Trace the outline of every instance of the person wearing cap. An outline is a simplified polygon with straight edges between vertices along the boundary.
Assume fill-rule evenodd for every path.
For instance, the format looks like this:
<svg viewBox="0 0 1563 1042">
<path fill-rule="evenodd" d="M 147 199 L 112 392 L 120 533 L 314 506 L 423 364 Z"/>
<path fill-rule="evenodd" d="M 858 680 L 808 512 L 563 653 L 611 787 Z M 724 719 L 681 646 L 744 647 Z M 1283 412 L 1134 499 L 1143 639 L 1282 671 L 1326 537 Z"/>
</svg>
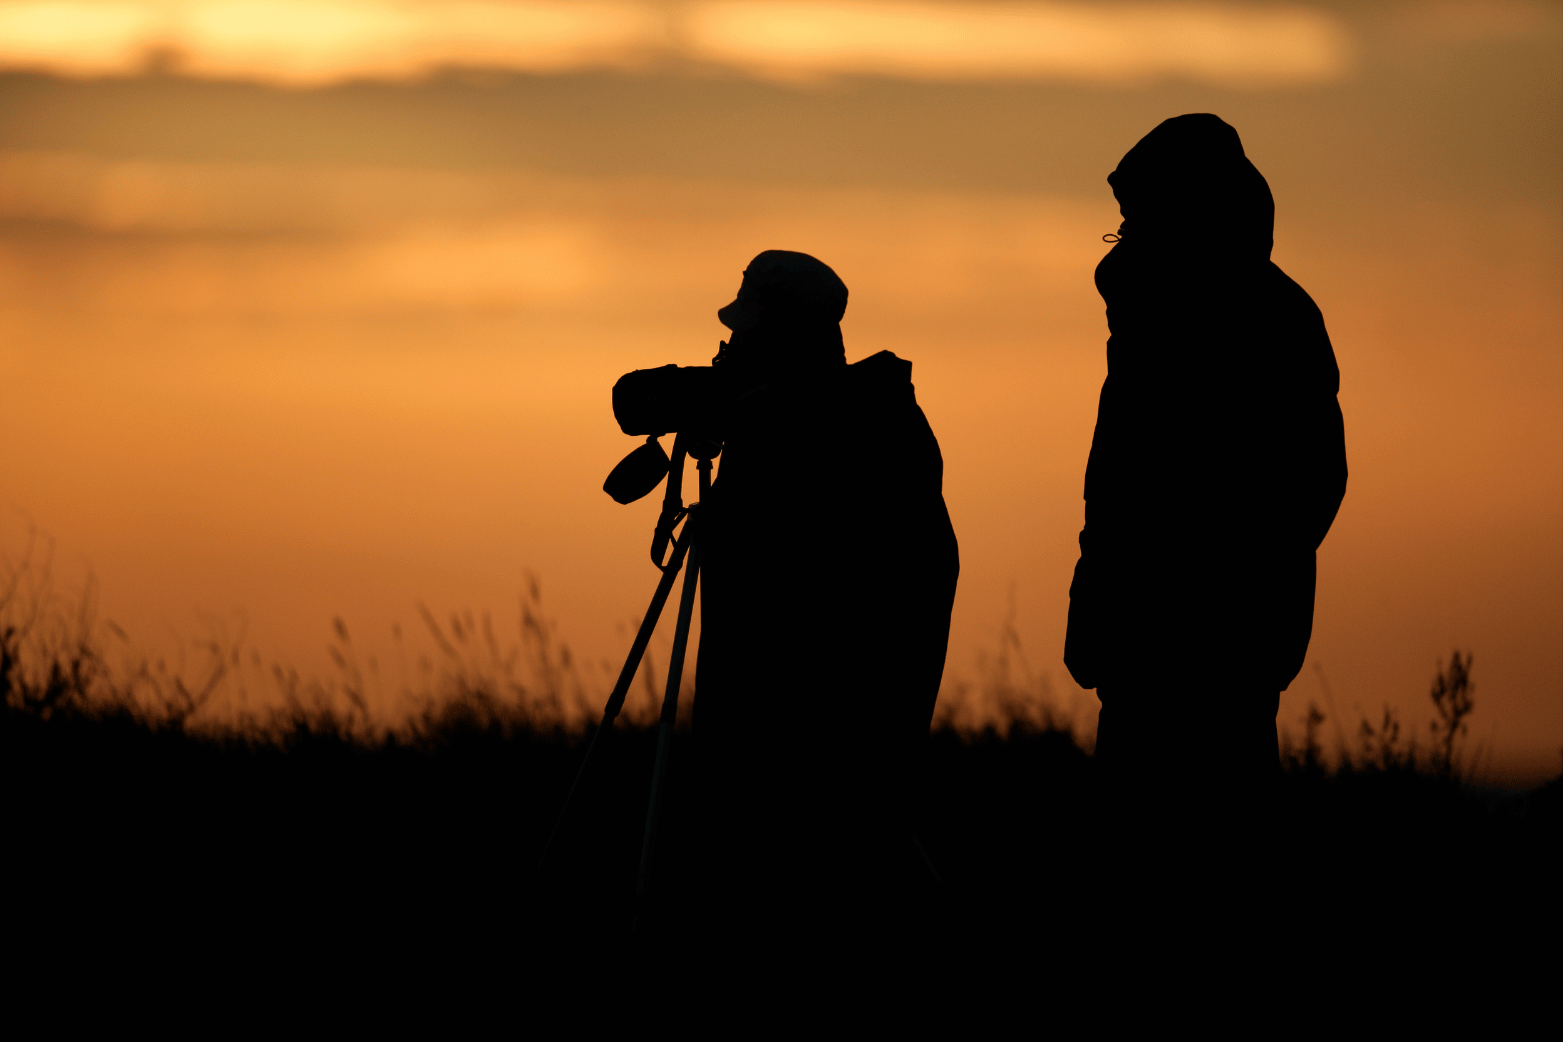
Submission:
<svg viewBox="0 0 1563 1042">
<path fill-rule="evenodd" d="M 943 669 L 958 568 L 957 544 L 942 495 L 943 464 L 937 440 L 916 401 L 909 363 L 887 351 L 848 365 L 840 326 L 849 291 L 831 268 L 807 254 L 772 249 L 756 256 L 745 271 L 737 298 L 717 312 L 731 334 L 707 371 L 683 369 L 661 376 L 664 387 L 701 388 L 698 426 L 722 443 L 719 473 L 700 511 L 701 615 L 693 725 L 703 800 L 703 874 L 708 890 L 776 906 L 922 883 L 929 878 L 907 816 L 907 789 L 921 740 L 926 738 Z"/>
<path fill-rule="evenodd" d="M 1255 809 L 1278 771 L 1276 719 L 1279 695 L 1298 674 L 1309 645 L 1314 605 L 1316 553 L 1342 503 L 1347 475 L 1337 362 L 1319 309 L 1305 291 L 1270 260 L 1275 207 L 1268 184 L 1246 156 L 1236 130 L 1212 114 L 1192 114 L 1165 120 L 1129 151 L 1108 179 L 1124 217 L 1115 244 L 1094 272 L 1109 323 L 1108 369 L 1085 477 L 1085 521 L 1070 597 L 1065 663 L 1080 686 L 1097 690 L 1101 704 L 1096 758 L 1123 797 L 1146 806 L 1170 799 L 1179 813 L 1197 806 Z"/>
</svg>

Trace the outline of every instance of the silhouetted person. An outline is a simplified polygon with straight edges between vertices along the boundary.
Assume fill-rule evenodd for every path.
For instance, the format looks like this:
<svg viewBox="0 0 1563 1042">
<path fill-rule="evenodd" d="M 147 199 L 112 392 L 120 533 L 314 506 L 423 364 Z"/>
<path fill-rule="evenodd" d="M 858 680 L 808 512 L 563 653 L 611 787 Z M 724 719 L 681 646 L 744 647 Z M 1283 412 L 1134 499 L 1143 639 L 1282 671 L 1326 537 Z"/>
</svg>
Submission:
<svg viewBox="0 0 1563 1042">
<path fill-rule="evenodd" d="M 848 289 L 828 266 L 800 252 L 766 251 L 750 262 L 736 299 L 717 313 L 732 333 L 709 371 L 676 370 L 665 379 L 708 379 L 709 415 L 703 425 L 724 442 L 719 474 L 698 515 L 702 598 L 694 719 L 704 805 L 702 873 L 708 887 L 750 907 L 778 907 L 894 888 L 929 878 L 910 831 L 905 802 L 912 760 L 928 730 L 941 678 L 958 569 L 957 545 L 942 496 L 942 460 L 937 441 L 915 399 L 910 364 L 885 351 L 848 366 L 840 326 Z"/>
<path fill-rule="evenodd" d="M 1108 179 L 1124 217 L 1117 241 L 1094 274 L 1109 317 L 1108 366 L 1085 481 L 1086 521 L 1072 587 L 1065 661 L 1075 679 L 1102 699 L 1096 756 L 1121 797 L 1166 811 L 1255 810 L 1252 800 L 1278 771 L 1275 719 L 1279 696 L 1301 669 L 1310 637 L 1315 591 L 1315 553 L 1339 509 L 1347 478 L 1337 365 L 1320 311 L 1305 291 L 1271 262 L 1274 206 L 1268 184 L 1247 158 L 1235 130 L 1212 114 L 1167 119 L 1131 149 Z"/>
</svg>

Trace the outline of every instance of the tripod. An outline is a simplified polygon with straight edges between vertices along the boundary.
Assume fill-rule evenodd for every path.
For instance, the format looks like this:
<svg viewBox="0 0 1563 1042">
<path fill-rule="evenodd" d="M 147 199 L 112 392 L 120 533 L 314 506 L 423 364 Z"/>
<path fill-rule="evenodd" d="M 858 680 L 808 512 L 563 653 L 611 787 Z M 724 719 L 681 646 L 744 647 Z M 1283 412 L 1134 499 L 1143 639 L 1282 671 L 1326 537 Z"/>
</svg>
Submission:
<svg viewBox="0 0 1563 1042">
<path fill-rule="evenodd" d="M 651 559 L 663 573 L 610 697 L 537 864 L 541 869 L 568 814 L 601 736 L 611 728 L 620 711 L 680 569 L 685 572 L 659 725 L 652 780 L 636 886 L 636 899 L 644 899 L 650 892 L 652 868 L 665 783 L 699 571 L 698 529 L 699 501 L 685 506 L 682 501 L 683 466 L 686 455 L 696 456 L 701 500 L 710 492 L 712 462 L 721 446 L 703 439 L 688 439 L 681 433 L 677 435 L 669 464 L 663 505 L 652 542 Z M 669 556 L 667 547 L 680 520 L 684 524 Z"/>
</svg>

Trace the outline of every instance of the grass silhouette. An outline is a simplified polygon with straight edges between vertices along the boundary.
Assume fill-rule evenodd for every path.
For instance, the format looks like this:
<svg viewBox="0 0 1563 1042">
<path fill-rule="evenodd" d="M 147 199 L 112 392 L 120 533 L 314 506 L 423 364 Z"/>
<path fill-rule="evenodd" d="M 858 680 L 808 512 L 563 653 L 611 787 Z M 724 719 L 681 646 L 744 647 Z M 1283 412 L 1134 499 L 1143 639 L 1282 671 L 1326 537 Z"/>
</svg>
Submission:
<svg viewBox="0 0 1563 1042">
<path fill-rule="evenodd" d="M 28 555 L 0 581 L 0 740 L 15 891 L 43 928 L 87 930 L 282 933 L 425 953 L 505 935 L 532 957 L 563 958 L 563 939 L 608 936 L 635 918 L 630 902 L 656 738 L 653 716 L 629 717 L 608 739 L 544 868 L 535 868 L 587 736 L 568 709 L 586 696 L 530 591 L 522 652 L 503 652 L 486 621 L 458 615 L 446 627 L 424 612 L 447 668 L 419 670 L 428 683 L 416 710 L 394 728 L 372 724 L 346 626 L 336 622 L 341 679 L 335 688 L 277 671 L 282 707 L 203 725 L 199 713 L 236 659 L 218 644 L 189 677 L 156 663 L 115 671 L 90 624 L 91 606 L 52 599 Z M 1472 704 L 1471 657 L 1456 653 L 1434 682 L 1431 698 L 1440 712 L 1427 753 L 1402 738 L 1393 714 L 1360 725 L 1354 750 L 1341 735 L 1333 757 L 1318 741 L 1326 716 L 1311 706 L 1300 743 L 1287 737 L 1271 835 L 1271 896 L 1300 912 L 1310 908 L 1349 934 L 1376 923 L 1408 944 L 1424 920 L 1466 923 L 1489 913 L 1495 886 L 1513 917 L 1554 889 L 1561 782 L 1522 795 L 1483 788 L 1460 748 Z M 1046 920 L 1060 952 L 1079 949 L 1111 894 L 1097 858 L 1100 824 L 1088 730 L 1047 700 L 1046 682 L 1028 670 L 1011 624 L 980 681 L 941 705 L 915 796 L 914 827 L 944 881 L 929 905 L 988 939 Z M 688 731 L 680 731 L 673 759 L 664 890 L 682 898 L 693 824 Z M 989 708 L 984 721 L 970 708 L 974 698 Z M 798 726 L 829 727 L 819 716 Z"/>
</svg>

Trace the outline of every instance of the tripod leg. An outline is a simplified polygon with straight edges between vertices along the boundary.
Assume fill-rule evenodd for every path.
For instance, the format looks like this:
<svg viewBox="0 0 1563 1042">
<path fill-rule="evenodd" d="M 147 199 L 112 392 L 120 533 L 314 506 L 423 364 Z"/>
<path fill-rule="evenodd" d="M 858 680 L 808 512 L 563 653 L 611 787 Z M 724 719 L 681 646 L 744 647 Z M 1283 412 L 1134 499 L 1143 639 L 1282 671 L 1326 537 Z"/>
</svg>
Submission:
<svg viewBox="0 0 1563 1042">
<path fill-rule="evenodd" d="M 621 709 L 690 545 L 691 528 L 687 523 L 676 544 L 672 557 L 667 564 L 615 686 L 607 702 L 602 719 L 592 737 L 564 802 L 537 862 L 534 871 L 542 868 L 564 821 L 599 740 L 605 730 L 609 730 Z"/>
<path fill-rule="evenodd" d="M 651 871 L 661 808 L 661 795 L 667 772 L 672 734 L 676 720 L 678 698 L 699 571 L 698 547 L 690 549 L 688 565 L 686 570 L 659 727 L 658 740 L 642 851 L 636 887 L 637 898 L 644 898 L 650 891 Z"/>
</svg>

